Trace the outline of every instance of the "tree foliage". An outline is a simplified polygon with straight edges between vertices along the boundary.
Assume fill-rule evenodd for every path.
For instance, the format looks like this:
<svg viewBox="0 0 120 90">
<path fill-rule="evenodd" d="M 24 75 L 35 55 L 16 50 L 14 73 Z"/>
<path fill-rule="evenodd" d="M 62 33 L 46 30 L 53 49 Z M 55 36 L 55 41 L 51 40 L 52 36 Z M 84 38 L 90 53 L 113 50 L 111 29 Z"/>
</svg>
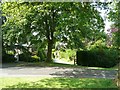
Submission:
<svg viewBox="0 0 120 90">
<path fill-rule="evenodd" d="M 115 44 L 114 45 L 118 48 L 116 49 L 120 50 L 120 2 L 113 2 L 113 8 L 109 14 L 109 19 L 114 22 L 114 28 L 117 28 L 117 32 L 114 33 L 114 40 Z M 118 70 L 119 68 L 116 80 L 118 82 L 116 82 L 118 87 L 120 88 L 120 63 L 119 61 Z M 118 60 L 120 60 L 120 54 L 119 52 L 119 56 Z"/>
<path fill-rule="evenodd" d="M 112 4 L 113 8 L 111 10 L 109 14 L 109 20 L 113 22 L 114 22 L 113 29 L 113 31 L 116 27 L 117 31 L 113 33 L 114 35 L 113 39 L 114 37 L 114 43 L 115 41 L 114 45 L 118 48 L 120 47 L 120 2 L 113 2 Z"/>
<path fill-rule="evenodd" d="M 103 35 L 104 25 L 102 17 L 100 16 L 100 12 L 90 3 L 70 2 L 65 3 L 61 2 L 21 2 L 23 3 L 15 2 L 6 2 L 8 3 L 3 3 L 2 8 L 3 6 L 3 14 L 7 19 L 6 23 L 2 26 L 3 28 L 3 35 L 4 45 L 7 44 L 11 45 L 20 44 L 37 45 L 37 47 L 41 48 L 45 48 L 47 45 L 48 50 L 47 57 L 47 62 L 51 61 L 51 59 L 52 49 L 56 41 L 67 42 L 69 48 L 84 48 L 84 47 L 88 42 L 100 39 L 101 35 Z"/>
</svg>

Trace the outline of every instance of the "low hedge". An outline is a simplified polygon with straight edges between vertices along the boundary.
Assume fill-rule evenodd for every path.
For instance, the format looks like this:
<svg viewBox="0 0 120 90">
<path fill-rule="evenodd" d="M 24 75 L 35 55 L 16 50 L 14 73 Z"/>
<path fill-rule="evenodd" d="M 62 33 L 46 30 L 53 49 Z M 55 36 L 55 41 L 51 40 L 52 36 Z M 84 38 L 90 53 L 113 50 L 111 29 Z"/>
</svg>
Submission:
<svg viewBox="0 0 120 90">
<path fill-rule="evenodd" d="M 119 54 L 117 50 L 111 49 L 105 49 L 101 50 L 97 49 L 99 50 L 95 50 L 83 51 L 77 51 L 77 65 L 87 66 L 96 67 L 100 67 L 109 68 L 114 66 L 118 64 L 118 60 Z"/>
<path fill-rule="evenodd" d="M 38 62 L 39 60 L 38 56 L 37 59 L 35 56 L 31 56 L 23 54 L 22 54 L 20 55 L 19 56 L 19 61 L 32 62 Z M 16 58 L 13 56 L 15 55 L 5 54 L 3 55 L 2 56 L 2 63 L 12 63 L 16 61 Z"/>
</svg>

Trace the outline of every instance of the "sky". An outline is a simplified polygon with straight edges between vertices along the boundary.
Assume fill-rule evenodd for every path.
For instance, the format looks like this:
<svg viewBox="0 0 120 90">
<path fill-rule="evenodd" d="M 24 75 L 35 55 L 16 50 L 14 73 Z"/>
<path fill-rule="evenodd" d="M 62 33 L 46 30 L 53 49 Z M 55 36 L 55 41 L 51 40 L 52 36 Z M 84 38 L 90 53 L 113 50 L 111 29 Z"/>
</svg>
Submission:
<svg viewBox="0 0 120 90">
<path fill-rule="evenodd" d="M 110 29 L 110 25 L 111 26 L 113 22 L 111 22 L 107 19 L 107 15 L 105 11 L 106 10 L 98 10 L 102 13 L 100 14 L 103 19 L 104 19 L 105 27 L 105 32 L 107 32 L 107 29 Z"/>
<path fill-rule="evenodd" d="M 111 27 L 109 26 L 113 23 L 109 21 L 108 20 L 106 17 L 107 16 L 104 10 L 101 10 L 101 14 L 102 18 L 106 21 L 104 21 L 105 25 L 105 31 Z"/>
</svg>

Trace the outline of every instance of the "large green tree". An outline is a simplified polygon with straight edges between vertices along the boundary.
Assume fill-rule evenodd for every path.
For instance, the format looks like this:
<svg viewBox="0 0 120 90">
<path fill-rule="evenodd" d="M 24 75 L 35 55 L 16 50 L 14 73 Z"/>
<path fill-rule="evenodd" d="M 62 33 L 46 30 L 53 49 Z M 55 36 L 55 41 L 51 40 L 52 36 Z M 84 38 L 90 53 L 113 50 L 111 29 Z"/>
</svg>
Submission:
<svg viewBox="0 0 120 90">
<path fill-rule="evenodd" d="M 112 8 L 109 14 L 109 20 L 115 23 L 114 24 L 113 26 L 114 26 L 113 30 L 116 30 L 114 28 L 118 29 L 117 30 L 114 34 L 114 38 L 113 36 L 114 40 L 115 44 L 114 42 L 115 48 L 116 46 L 119 51 L 120 49 L 120 2 L 114 2 L 111 4 Z M 117 84 L 120 89 L 120 61 L 118 67 L 119 69 L 118 73 Z M 118 58 L 119 60 L 120 60 L 120 58 Z"/>
<path fill-rule="evenodd" d="M 104 28 L 104 24 L 99 12 L 98 11 L 91 3 L 84 3 L 76 2 L 78 3 L 68 2 L 64 3 L 60 2 L 34 2 L 26 2 L 20 3 L 16 2 L 12 3 L 3 3 L 3 17 L 4 15 L 7 19 L 6 23 L 3 26 L 3 39 L 6 40 L 7 44 L 24 43 L 28 43 L 33 44 L 38 43 L 38 45 L 45 46 L 43 47 L 47 46 L 47 62 L 51 62 L 52 60 L 52 49 L 56 41 L 60 41 L 68 43 L 68 46 L 74 48 L 79 48 L 85 45 L 86 43 L 86 41 L 90 41 L 91 39 L 93 41 L 100 38 L 100 36 L 99 34 L 103 32 Z M 32 34 L 35 33 L 35 35 Z"/>
<path fill-rule="evenodd" d="M 113 39 L 114 37 L 114 44 L 119 50 L 120 48 L 120 4 L 119 6 L 120 2 L 114 2 L 112 3 L 111 4 L 111 9 L 109 13 L 109 17 L 108 17 L 110 21 L 114 22 L 113 23 L 112 27 L 114 35 Z"/>
</svg>

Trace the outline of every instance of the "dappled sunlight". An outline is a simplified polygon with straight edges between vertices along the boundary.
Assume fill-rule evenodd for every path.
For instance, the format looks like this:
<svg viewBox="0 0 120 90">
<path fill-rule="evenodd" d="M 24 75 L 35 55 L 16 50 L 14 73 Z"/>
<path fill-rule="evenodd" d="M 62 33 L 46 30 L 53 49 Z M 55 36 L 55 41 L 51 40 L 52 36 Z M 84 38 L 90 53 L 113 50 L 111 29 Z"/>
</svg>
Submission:
<svg viewBox="0 0 120 90">
<path fill-rule="evenodd" d="M 111 70 L 97 69 L 85 67 L 80 67 L 68 65 L 62 64 L 54 64 L 50 63 L 52 64 L 40 63 L 35 63 L 31 64 L 25 64 L 28 66 L 21 66 L 17 67 L 16 65 L 12 66 L 6 65 L 3 69 L 2 67 L 3 74 L 2 72 L 3 76 L 42 76 L 57 77 L 67 77 L 82 78 L 90 78 L 88 77 L 95 78 L 112 78 L 112 79 L 116 77 L 117 71 L 118 70 Z"/>
<path fill-rule="evenodd" d="M 9 88 L 114 88 L 116 87 L 114 83 L 113 83 L 111 79 L 99 79 L 87 78 L 83 79 L 82 77 L 82 79 L 78 78 L 45 78 L 43 79 L 31 82 L 19 82 L 13 85 L 10 85 L 10 84 L 4 87 Z"/>
<path fill-rule="evenodd" d="M 81 78 L 90 78 L 88 77 L 95 78 L 113 78 L 111 79 L 115 78 L 117 71 L 113 71 L 105 70 L 106 71 L 102 70 L 88 69 L 72 69 L 70 70 L 58 71 L 54 73 L 50 74 L 53 75 L 64 77 L 68 77 Z"/>
<path fill-rule="evenodd" d="M 118 69 L 118 65 L 120 57 L 120 31 L 116 28 L 120 28 L 118 24 L 119 21 L 118 16 L 120 8 L 118 8 L 120 3 L 114 2 L 101 3 L 93 2 L 87 3 L 82 0 L 82 2 L 67 2 L 69 3 L 58 2 L 54 3 L 54 2 L 49 3 L 45 2 L 6 2 L 6 0 L 2 0 L 4 1 L 0 4 L 2 8 L 2 14 L 0 18 L 2 23 L 1 22 L 2 31 L 1 46 L 0 50 L 1 50 L 2 67 L 0 70 L 3 73 L 0 73 L 0 87 L 15 88 L 112 88 L 116 87 L 113 81 L 117 80 L 115 83 L 119 84 L 120 80 Z M 107 30 L 109 23 L 111 24 Z M 102 1 L 108 1 L 106 0 L 99 0 Z M 48 78 L 42 78 L 46 76 Z"/>
</svg>

